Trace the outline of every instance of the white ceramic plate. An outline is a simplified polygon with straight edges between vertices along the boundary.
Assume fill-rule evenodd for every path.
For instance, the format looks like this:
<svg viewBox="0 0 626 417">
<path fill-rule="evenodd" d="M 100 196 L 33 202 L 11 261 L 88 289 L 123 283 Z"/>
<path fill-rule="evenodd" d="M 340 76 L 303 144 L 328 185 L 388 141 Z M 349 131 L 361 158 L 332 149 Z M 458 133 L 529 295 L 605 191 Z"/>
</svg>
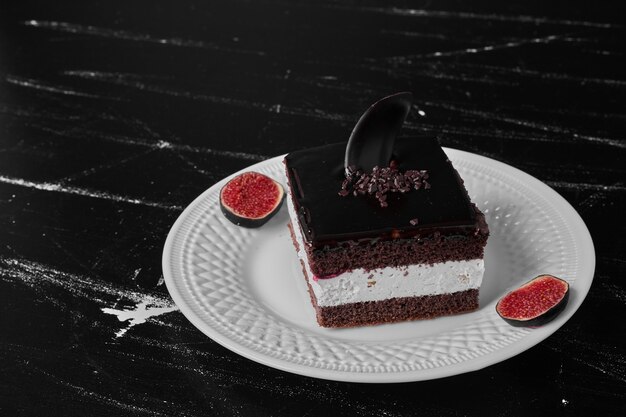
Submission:
<svg viewBox="0 0 626 417">
<path fill-rule="evenodd" d="M 221 214 L 218 201 L 219 190 L 232 176 L 212 186 L 187 207 L 172 227 L 164 247 L 163 270 L 168 290 L 183 313 L 194 325 L 212 339 L 240 355 L 269 366 L 294 373 L 325 379 L 360 382 L 400 382 L 432 379 L 473 371 L 509 358 L 535 345 L 553 333 L 569 319 L 581 304 L 591 285 L 595 264 L 594 248 L 588 230 L 574 209 L 552 189 L 524 172 L 494 160 L 458 150 L 444 149 L 463 178 L 472 199 L 485 214 L 491 231 L 485 255 L 486 270 L 480 293 L 480 309 L 472 313 L 429 320 L 347 329 L 324 329 L 317 325 L 304 280 L 287 227 L 288 217 L 286 206 L 264 226 L 258 229 L 245 229 L 231 224 Z M 495 313 L 495 302 L 507 292 L 543 272 L 558 276 L 570 282 L 570 299 L 565 311 L 549 324 L 535 329 L 511 327 Z M 257 164 L 245 169 L 261 172 L 285 183 L 281 156 Z"/>
</svg>

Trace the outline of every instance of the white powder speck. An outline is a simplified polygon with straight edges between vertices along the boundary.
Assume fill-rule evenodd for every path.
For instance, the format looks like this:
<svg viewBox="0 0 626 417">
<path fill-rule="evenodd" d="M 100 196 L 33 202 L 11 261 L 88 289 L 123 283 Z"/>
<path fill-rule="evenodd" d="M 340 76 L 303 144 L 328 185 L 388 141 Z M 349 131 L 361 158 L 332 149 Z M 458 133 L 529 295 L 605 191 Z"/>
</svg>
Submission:
<svg viewBox="0 0 626 417">
<path fill-rule="evenodd" d="M 130 328 L 136 325 L 144 323 L 150 318 L 177 310 L 176 306 L 172 305 L 168 305 L 149 295 L 132 309 L 126 310 L 122 310 L 110 308 L 100 308 L 104 313 L 109 314 L 116 315 L 119 321 L 128 321 L 128 325 L 115 333 L 116 338 L 123 336 Z"/>
</svg>

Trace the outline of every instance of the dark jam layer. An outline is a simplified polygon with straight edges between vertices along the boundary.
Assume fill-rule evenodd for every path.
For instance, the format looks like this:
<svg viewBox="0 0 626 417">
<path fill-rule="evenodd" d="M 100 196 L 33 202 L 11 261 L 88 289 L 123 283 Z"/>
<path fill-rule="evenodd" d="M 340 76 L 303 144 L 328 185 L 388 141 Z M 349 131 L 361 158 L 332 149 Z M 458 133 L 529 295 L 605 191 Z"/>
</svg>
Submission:
<svg viewBox="0 0 626 417">
<path fill-rule="evenodd" d="M 289 184 L 302 231 L 308 243 L 317 248 L 325 246 L 333 247 L 348 241 L 386 240 L 430 236 L 435 233 L 443 235 L 470 235 L 487 231 L 483 216 L 472 205 L 460 178 L 435 138 L 400 138 L 396 140 L 393 157 L 399 170 L 428 170 L 430 188 L 390 194 L 387 199 L 388 207 L 381 207 L 378 200 L 369 195 L 349 196 L 342 197 L 338 193 L 345 178 L 344 159 L 346 143 L 339 143 L 293 152 L 286 156 L 285 161 Z"/>
</svg>

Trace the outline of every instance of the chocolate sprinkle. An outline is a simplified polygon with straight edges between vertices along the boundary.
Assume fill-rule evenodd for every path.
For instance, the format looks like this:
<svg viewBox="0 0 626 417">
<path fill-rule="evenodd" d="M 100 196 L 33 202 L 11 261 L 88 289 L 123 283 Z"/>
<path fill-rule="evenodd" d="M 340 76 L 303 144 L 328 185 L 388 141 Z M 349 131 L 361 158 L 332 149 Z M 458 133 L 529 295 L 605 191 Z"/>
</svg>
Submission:
<svg viewBox="0 0 626 417">
<path fill-rule="evenodd" d="M 387 207 L 387 193 L 392 192 L 406 193 L 412 190 L 419 190 L 420 188 L 429 189 L 431 185 L 426 181 L 430 174 L 425 170 L 409 170 L 402 172 L 398 170 L 395 161 L 391 161 L 390 167 L 381 168 L 376 165 L 371 172 L 365 172 L 353 166 L 349 166 L 347 170 L 347 176 L 341 185 L 341 189 L 338 194 L 343 197 L 347 196 L 351 194 L 355 196 L 362 195 L 374 195 L 379 202 L 381 207 Z M 417 225 L 417 219 L 412 219 L 410 224 Z"/>
</svg>

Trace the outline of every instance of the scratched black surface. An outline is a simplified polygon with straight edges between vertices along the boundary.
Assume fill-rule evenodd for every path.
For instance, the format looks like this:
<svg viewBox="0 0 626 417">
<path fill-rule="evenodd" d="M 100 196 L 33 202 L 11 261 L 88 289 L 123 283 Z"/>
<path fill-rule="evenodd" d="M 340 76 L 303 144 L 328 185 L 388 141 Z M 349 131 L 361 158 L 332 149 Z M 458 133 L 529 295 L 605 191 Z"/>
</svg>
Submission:
<svg viewBox="0 0 626 417">
<path fill-rule="evenodd" d="M 624 7 L 595 2 L 398 1 L 386 2 L 233 2 L 77 2 L 71 6 L 47 2 L 0 3 L 0 415 L 127 416 L 292 415 L 483 416 L 625 414 L 626 356 L 624 347 L 626 290 L 625 222 L 626 87 Z M 572 319 L 550 338 L 519 356 L 476 372 L 433 381 L 391 385 L 364 385 L 322 381 L 281 372 L 241 358 L 202 335 L 175 309 L 161 280 L 160 257 L 166 233 L 185 205 L 216 181 L 254 162 L 295 149 L 344 140 L 362 111 L 377 98 L 402 89 L 415 92 L 417 102 L 404 131 L 439 136 L 442 144 L 488 156 L 525 170 L 554 188 L 578 210 L 592 233 L 598 258 L 594 283 L 586 301 Z M 130 328 L 104 309 L 137 308 L 144 302 L 164 313 Z"/>
</svg>

